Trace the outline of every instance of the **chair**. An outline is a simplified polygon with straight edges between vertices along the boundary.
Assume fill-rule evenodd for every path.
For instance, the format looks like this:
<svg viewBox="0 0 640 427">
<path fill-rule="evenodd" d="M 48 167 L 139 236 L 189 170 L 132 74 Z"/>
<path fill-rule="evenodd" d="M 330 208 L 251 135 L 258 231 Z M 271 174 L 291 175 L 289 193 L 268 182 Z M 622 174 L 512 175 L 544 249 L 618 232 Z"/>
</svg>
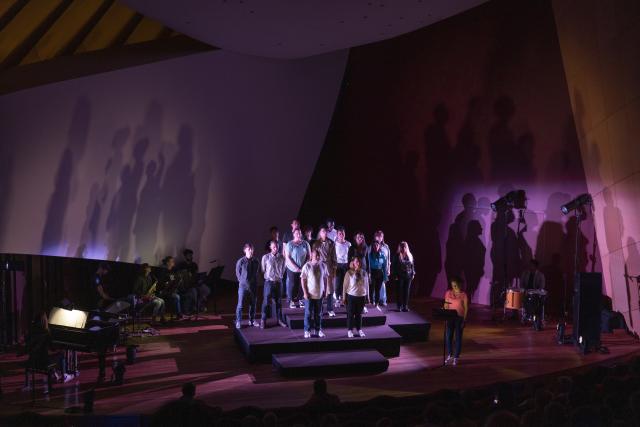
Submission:
<svg viewBox="0 0 640 427">
<path fill-rule="evenodd" d="M 36 395 L 35 374 L 42 374 L 47 376 L 47 393 L 50 393 L 52 390 L 52 378 L 53 378 L 56 366 L 57 366 L 55 362 L 50 362 L 45 365 L 38 366 L 37 364 L 30 364 L 28 361 L 25 367 L 25 382 L 27 386 L 29 383 L 29 374 L 31 377 L 31 381 L 32 403 L 35 403 Z"/>
</svg>

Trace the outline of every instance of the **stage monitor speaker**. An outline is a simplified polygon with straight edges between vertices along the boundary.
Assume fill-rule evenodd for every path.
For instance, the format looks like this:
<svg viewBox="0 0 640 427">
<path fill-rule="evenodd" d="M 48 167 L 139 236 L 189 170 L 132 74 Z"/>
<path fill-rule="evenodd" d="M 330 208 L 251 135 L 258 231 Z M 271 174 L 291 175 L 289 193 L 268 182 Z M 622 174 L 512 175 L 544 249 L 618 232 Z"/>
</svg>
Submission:
<svg viewBox="0 0 640 427">
<path fill-rule="evenodd" d="M 573 333 L 576 344 L 581 346 L 585 350 L 597 348 L 600 344 L 601 320 L 602 290 L 602 273 L 576 273 L 574 285 L 573 308 Z"/>
</svg>

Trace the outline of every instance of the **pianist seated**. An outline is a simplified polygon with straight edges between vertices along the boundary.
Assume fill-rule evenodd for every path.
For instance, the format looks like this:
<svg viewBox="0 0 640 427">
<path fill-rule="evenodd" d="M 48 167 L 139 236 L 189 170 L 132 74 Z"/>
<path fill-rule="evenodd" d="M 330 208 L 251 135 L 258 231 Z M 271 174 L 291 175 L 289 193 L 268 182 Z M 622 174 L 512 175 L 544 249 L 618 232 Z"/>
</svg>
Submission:
<svg viewBox="0 0 640 427">
<path fill-rule="evenodd" d="M 55 381 L 68 381 L 74 377 L 67 374 L 66 370 L 64 353 L 60 352 L 52 353 L 52 338 L 49 328 L 47 315 L 45 310 L 37 313 L 29 327 L 28 334 L 26 338 L 26 351 L 28 358 L 26 366 L 33 369 L 44 370 L 51 364 L 57 365 L 53 373 Z M 30 376 L 25 377 L 25 387 L 29 389 L 29 384 Z"/>
<path fill-rule="evenodd" d="M 114 301 L 115 299 L 108 294 L 105 289 L 104 280 L 109 271 L 109 265 L 105 262 L 100 262 L 97 269 L 95 274 L 93 275 L 92 282 L 96 294 L 97 304 L 97 309 L 104 309 L 108 305 Z"/>
<path fill-rule="evenodd" d="M 133 307 L 137 309 L 143 308 L 148 305 L 152 305 L 152 323 L 159 321 L 165 324 L 166 320 L 164 316 L 165 310 L 165 301 L 157 296 L 156 294 L 158 283 L 154 276 L 151 275 L 151 268 L 148 263 L 141 264 L 141 273 L 137 278 L 133 290 L 134 294 L 130 298 Z"/>
</svg>

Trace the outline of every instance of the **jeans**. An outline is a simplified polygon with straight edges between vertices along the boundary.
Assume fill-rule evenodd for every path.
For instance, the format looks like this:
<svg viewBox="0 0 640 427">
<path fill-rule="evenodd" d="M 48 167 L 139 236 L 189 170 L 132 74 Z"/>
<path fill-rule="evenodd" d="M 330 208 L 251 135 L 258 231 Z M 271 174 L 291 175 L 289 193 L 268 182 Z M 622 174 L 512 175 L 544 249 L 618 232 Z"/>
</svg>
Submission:
<svg viewBox="0 0 640 427">
<path fill-rule="evenodd" d="M 402 277 L 398 279 L 397 288 L 397 306 L 399 310 L 408 308 L 408 304 L 412 279 Z"/>
<path fill-rule="evenodd" d="M 197 290 L 194 286 L 180 293 L 182 310 L 183 312 L 190 313 L 195 310 L 195 304 L 198 297 Z"/>
<path fill-rule="evenodd" d="M 165 301 L 161 298 L 154 296 L 146 302 L 142 302 L 136 305 L 136 300 L 140 301 L 135 294 L 130 294 L 127 298 L 128 302 L 132 305 L 130 306 L 139 311 L 145 310 L 147 306 L 153 306 L 152 316 L 155 317 L 164 315 L 165 307 Z"/>
<path fill-rule="evenodd" d="M 163 299 L 167 299 L 171 301 L 174 305 L 176 315 L 181 315 L 182 311 L 181 310 L 181 298 L 179 294 L 177 293 L 174 293 L 170 294 L 163 294 L 162 297 Z"/>
<path fill-rule="evenodd" d="M 334 296 L 333 296 L 335 289 L 334 282 L 335 278 L 331 276 L 328 278 L 327 307 L 327 311 L 334 311 Z"/>
<path fill-rule="evenodd" d="M 280 282 L 266 281 L 264 283 L 263 295 L 263 299 L 261 313 L 261 317 L 262 321 L 266 321 L 267 317 L 267 309 L 271 301 L 275 302 L 276 313 L 276 317 L 278 321 L 284 321 L 282 315 L 281 292 L 281 286 L 282 286 Z"/>
<path fill-rule="evenodd" d="M 383 279 L 384 277 L 383 270 L 379 269 L 372 269 L 371 272 L 370 288 L 371 302 L 376 305 L 381 302 L 381 291 L 383 284 Z"/>
<path fill-rule="evenodd" d="M 362 329 L 362 314 L 363 310 L 366 300 L 366 296 L 355 296 L 347 294 L 346 296 L 347 314 L 347 329 L 351 331 L 355 325 L 358 331 Z"/>
<path fill-rule="evenodd" d="M 196 289 L 197 293 L 198 303 L 197 307 L 194 308 L 201 311 L 203 307 L 206 307 L 207 297 L 211 294 L 211 290 L 206 284 L 202 284 L 198 286 L 197 287 Z"/>
<path fill-rule="evenodd" d="M 292 301 L 302 299 L 300 298 L 301 288 L 301 272 L 294 272 L 288 269 L 287 270 L 287 302 L 289 303 Z"/>
<path fill-rule="evenodd" d="M 336 295 L 340 298 L 343 292 L 344 278 L 350 266 L 346 263 L 342 264 L 343 263 L 338 263 L 337 265 L 335 283 L 334 287 Z"/>
<path fill-rule="evenodd" d="M 322 330 L 322 298 L 317 299 L 307 299 L 305 302 L 304 329 L 306 332 L 311 331 L 312 327 L 317 331 Z"/>
<path fill-rule="evenodd" d="M 445 339 L 447 354 L 456 358 L 460 356 L 462 340 L 464 317 L 458 316 L 454 319 L 446 321 L 446 341 Z M 452 353 L 453 340 L 455 334 L 455 353 Z"/>
<path fill-rule="evenodd" d="M 380 290 L 380 295 L 379 299 L 381 304 L 387 304 L 387 293 L 386 282 L 383 282 L 381 287 Z"/>
<path fill-rule="evenodd" d="M 239 285 L 238 294 L 238 301 L 236 309 L 236 322 L 239 323 L 242 319 L 242 311 L 245 298 L 249 298 L 249 319 L 252 323 L 255 319 L 257 299 L 257 293 L 255 288 L 245 288 Z"/>
</svg>

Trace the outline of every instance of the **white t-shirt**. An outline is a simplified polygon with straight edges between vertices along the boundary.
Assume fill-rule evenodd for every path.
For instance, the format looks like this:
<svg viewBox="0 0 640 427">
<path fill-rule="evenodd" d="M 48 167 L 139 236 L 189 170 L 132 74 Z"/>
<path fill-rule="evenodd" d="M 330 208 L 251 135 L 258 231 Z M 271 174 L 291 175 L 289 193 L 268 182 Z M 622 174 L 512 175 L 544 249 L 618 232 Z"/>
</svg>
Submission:
<svg viewBox="0 0 640 427">
<path fill-rule="evenodd" d="M 335 249 L 336 253 L 337 263 L 341 264 L 345 264 L 349 262 L 348 258 L 349 248 L 351 247 L 351 243 L 347 241 L 346 240 L 343 244 L 337 241 L 335 241 Z"/>
<path fill-rule="evenodd" d="M 325 286 L 324 288 L 325 281 L 328 276 L 328 270 L 325 263 L 321 262 L 314 264 L 307 262 L 303 267 L 301 273 L 301 278 L 306 280 L 306 285 L 308 293 L 308 297 L 311 299 L 319 299 L 324 296 Z"/>
</svg>

